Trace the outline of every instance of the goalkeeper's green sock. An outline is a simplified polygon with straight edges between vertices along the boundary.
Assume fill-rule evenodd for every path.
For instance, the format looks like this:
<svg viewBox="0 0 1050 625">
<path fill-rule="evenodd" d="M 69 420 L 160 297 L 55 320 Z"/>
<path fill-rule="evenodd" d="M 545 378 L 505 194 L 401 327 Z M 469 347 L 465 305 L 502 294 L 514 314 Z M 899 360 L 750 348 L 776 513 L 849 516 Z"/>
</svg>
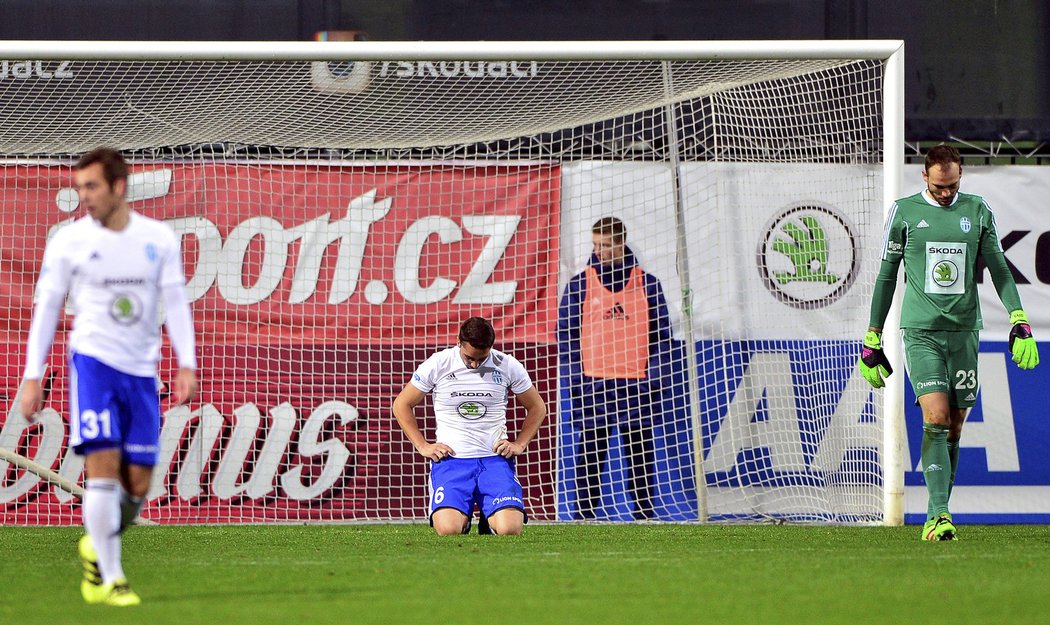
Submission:
<svg viewBox="0 0 1050 625">
<path fill-rule="evenodd" d="M 921 456 L 925 481 L 929 498 L 929 508 L 934 516 L 939 514 L 948 512 L 948 497 L 951 480 L 951 461 L 947 444 L 948 426 L 924 423 Z"/>
<path fill-rule="evenodd" d="M 960 444 L 960 438 L 953 439 L 949 438 L 947 441 L 947 447 L 950 460 L 951 471 L 950 472 L 950 479 L 948 489 L 948 495 L 949 501 L 953 489 L 958 467 Z M 933 519 L 936 515 L 933 509 L 933 503 L 931 498 L 928 505 L 928 519 Z"/>
<path fill-rule="evenodd" d="M 947 441 L 947 447 L 949 455 L 951 467 L 948 495 L 950 499 L 956 476 L 958 467 L 960 446 L 960 439 L 949 439 Z"/>
</svg>

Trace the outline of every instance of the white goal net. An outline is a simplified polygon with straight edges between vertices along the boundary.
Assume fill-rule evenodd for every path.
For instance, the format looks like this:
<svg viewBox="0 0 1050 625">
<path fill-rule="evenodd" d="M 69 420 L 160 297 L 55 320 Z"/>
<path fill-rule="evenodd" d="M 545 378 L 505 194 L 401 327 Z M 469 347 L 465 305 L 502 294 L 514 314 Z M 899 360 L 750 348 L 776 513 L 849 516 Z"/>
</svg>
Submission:
<svg viewBox="0 0 1050 625">
<path fill-rule="evenodd" d="M 900 94 L 887 93 L 889 59 L 901 42 L 868 44 L 520 44 L 127 44 L 91 61 L 84 46 L 0 46 L 0 234 L 4 242 L 0 316 L 7 411 L 0 412 L 0 524 L 78 524 L 82 460 L 68 448 L 64 315 L 49 362 L 47 408 L 31 423 L 14 408 L 44 242 L 54 231 L 82 215 L 70 179 L 77 154 L 102 145 L 119 148 L 131 163 L 128 199 L 135 210 L 166 221 L 180 234 L 199 347 L 201 393 L 189 407 L 163 402 L 162 451 L 143 517 L 159 523 L 425 521 L 428 511 L 428 463 L 414 451 L 391 416 L 390 403 L 427 355 L 454 344 L 460 322 L 473 315 L 492 319 L 499 349 L 521 359 L 549 408 L 548 420 L 517 466 L 531 520 L 885 522 L 886 463 L 882 409 L 854 369 L 877 261 L 888 168 L 897 168 L 903 151 L 891 141 Z M 625 225 L 628 256 L 618 268 L 593 257 L 593 224 L 611 216 Z M 416 411 L 426 436 L 434 437 L 430 400 Z M 159 370 L 162 383 L 173 379 L 173 356 L 166 344 Z M 511 399 L 509 431 L 518 432 L 524 412 Z"/>
</svg>

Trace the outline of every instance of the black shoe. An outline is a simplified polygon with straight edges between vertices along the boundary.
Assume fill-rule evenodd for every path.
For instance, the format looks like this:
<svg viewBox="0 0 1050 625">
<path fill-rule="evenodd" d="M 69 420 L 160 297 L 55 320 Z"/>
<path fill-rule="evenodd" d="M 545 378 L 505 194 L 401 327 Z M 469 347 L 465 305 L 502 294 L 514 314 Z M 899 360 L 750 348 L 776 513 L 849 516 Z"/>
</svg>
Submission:
<svg viewBox="0 0 1050 625">
<path fill-rule="evenodd" d="M 491 528 L 485 515 L 479 513 L 478 528 L 478 535 L 495 535 L 495 532 Z"/>
</svg>

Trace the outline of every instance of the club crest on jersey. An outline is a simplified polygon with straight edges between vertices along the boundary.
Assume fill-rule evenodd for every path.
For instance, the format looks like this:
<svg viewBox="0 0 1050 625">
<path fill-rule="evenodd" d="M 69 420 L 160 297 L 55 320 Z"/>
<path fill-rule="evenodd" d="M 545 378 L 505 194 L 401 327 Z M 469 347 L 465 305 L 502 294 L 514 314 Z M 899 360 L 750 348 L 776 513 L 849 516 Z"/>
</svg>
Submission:
<svg viewBox="0 0 1050 625">
<path fill-rule="evenodd" d="M 149 262 L 156 262 L 157 258 L 157 251 L 155 245 L 151 243 L 147 243 L 145 249 L 146 256 Z"/>
<path fill-rule="evenodd" d="M 963 233 L 968 233 L 971 229 L 971 223 L 968 217 L 963 216 L 960 220 L 960 227 Z"/>
<path fill-rule="evenodd" d="M 499 370 L 494 370 L 492 374 L 492 379 L 494 383 L 502 385 L 503 383 L 503 379 L 501 374 Z"/>
<path fill-rule="evenodd" d="M 142 304 L 135 295 L 127 293 L 122 293 L 115 296 L 110 306 L 110 317 L 120 325 L 131 325 L 138 321 L 142 316 Z"/>
</svg>

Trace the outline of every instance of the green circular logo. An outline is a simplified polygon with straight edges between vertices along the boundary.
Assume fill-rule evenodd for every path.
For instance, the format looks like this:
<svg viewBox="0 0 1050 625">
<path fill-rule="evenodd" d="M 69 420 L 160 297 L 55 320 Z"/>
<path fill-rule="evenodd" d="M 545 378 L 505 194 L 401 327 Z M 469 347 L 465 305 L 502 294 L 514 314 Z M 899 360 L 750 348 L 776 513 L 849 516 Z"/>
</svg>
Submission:
<svg viewBox="0 0 1050 625">
<path fill-rule="evenodd" d="M 844 214 L 836 208 L 812 203 L 791 206 L 781 211 L 769 222 L 759 243 L 756 256 L 758 270 L 767 289 L 782 302 L 798 309 L 813 309 L 828 306 L 843 296 L 852 285 L 859 268 L 857 241 L 850 223 Z"/>
<path fill-rule="evenodd" d="M 459 414 L 466 419 L 471 420 L 475 420 L 479 419 L 485 415 L 487 411 L 486 406 L 478 402 L 469 401 L 460 404 L 458 407 Z"/>
<path fill-rule="evenodd" d="M 949 287 L 956 283 L 959 277 L 959 270 L 955 263 L 948 260 L 942 260 L 934 265 L 932 277 L 935 283 L 941 287 Z"/>
<path fill-rule="evenodd" d="M 117 294 L 111 303 L 110 308 L 110 315 L 118 324 L 125 325 L 131 325 L 138 321 L 142 316 L 142 304 L 134 294 Z"/>
</svg>

